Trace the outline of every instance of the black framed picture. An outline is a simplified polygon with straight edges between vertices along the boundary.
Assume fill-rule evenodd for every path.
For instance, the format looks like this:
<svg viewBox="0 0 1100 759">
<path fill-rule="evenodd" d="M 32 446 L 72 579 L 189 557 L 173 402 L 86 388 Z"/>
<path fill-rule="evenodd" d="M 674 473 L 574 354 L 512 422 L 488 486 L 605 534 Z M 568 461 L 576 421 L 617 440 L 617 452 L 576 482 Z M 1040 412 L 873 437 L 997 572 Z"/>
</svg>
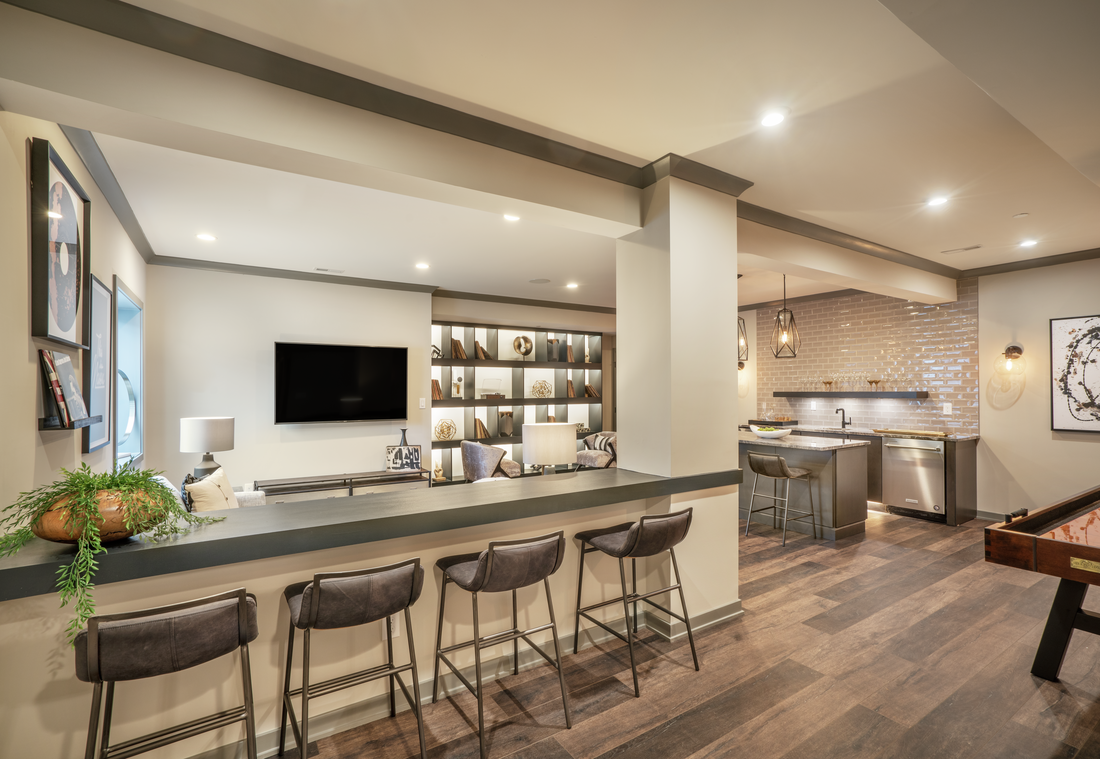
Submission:
<svg viewBox="0 0 1100 759">
<path fill-rule="evenodd" d="M 88 308 L 85 315 L 85 333 L 88 337 L 90 350 L 83 363 L 83 384 L 90 417 L 102 416 L 102 421 L 82 429 L 83 453 L 90 453 L 108 444 L 111 439 L 111 410 L 112 394 L 111 380 L 115 372 L 111 371 L 113 352 L 112 348 L 113 328 L 113 291 L 92 274 Z"/>
<path fill-rule="evenodd" d="M 32 336 L 47 339 L 69 347 L 89 349 L 83 314 L 90 287 L 90 230 L 91 214 L 89 197 L 47 140 L 32 139 L 30 191 L 31 270 L 32 274 L 31 313 Z"/>
<path fill-rule="evenodd" d="M 1050 319 L 1050 328 L 1052 390 L 1051 429 L 1055 431 L 1100 432 L 1100 315 L 1092 316 Z"/>
<path fill-rule="evenodd" d="M 421 470 L 421 445 L 407 445 L 405 446 L 386 446 L 386 472 L 417 471 Z"/>
</svg>

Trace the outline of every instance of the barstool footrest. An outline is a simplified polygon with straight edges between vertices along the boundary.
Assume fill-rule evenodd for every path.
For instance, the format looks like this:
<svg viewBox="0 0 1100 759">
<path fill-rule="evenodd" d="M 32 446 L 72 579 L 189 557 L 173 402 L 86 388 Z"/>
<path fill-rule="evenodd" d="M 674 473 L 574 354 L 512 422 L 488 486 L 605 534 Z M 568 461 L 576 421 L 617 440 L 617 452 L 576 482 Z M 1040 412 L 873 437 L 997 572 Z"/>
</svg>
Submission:
<svg viewBox="0 0 1100 759">
<path fill-rule="evenodd" d="M 412 667 L 411 663 L 401 666 L 391 667 L 385 665 L 338 677 L 319 683 L 310 685 L 309 692 L 309 698 L 311 699 L 389 676 L 394 676 L 401 672 L 410 671 Z M 288 692 L 291 697 L 299 697 L 302 693 L 302 687 Z"/>
<path fill-rule="evenodd" d="M 108 747 L 103 756 L 112 759 L 124 759 L 226 726 L 246 720 L 246 707 L 242 705 L 234 708 L 136 738 Z"/>
</svg>

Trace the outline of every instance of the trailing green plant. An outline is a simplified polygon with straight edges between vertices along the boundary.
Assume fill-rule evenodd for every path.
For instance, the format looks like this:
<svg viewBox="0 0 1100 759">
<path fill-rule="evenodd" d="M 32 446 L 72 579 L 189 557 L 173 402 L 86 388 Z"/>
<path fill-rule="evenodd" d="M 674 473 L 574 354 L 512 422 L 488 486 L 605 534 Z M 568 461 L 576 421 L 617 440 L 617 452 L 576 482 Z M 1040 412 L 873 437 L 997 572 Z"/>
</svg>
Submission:
<svg viewBox="0 0 1100 759">
<path fill-rule="evenodd" d="M 7 514 L 0 520 L 0 556 L 12 556 L 35 538 L 32 528 L 44 514 L 62 498 L 67 498 L 65 528 L 71 535 L 79 535 L 72 563 L 59 567 L 57 585 L 63 608 L 72 601 L 75 614 L 66 631 L 70 643 L 95 612 L 93 577 L 98 566 L 95 556 L 107 552 L 101 541 L 99 525 L 105 521 L 99 513 L 97 494 L 101 491 L 118 492 L 126 527 L 134 533 L 155 540 L 182 533 L 194 526 L 220 521 L 225 517 L 200 517 L 185 510 L 171 490 L 156 478 L 162 472 L 136 469 L 130 462 L 114 470 L 97 474 L 84 463 L 74 472 L 62 468 L 63 478 L 53 483 L 22 493 L 17 501 L 3 510 Z"/>
</svg>

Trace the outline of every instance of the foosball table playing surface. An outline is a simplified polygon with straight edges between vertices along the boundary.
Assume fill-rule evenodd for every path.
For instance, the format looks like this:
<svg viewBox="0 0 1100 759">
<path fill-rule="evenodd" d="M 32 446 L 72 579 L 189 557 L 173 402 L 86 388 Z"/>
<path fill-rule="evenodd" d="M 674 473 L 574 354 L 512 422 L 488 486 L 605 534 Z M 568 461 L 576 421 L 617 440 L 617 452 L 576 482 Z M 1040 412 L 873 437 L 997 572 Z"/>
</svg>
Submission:
<svg viewBox="0 0 1100 759">
<path fill-rule="evenodd" d="M 1041 509 L 1020 516 L 1008 515 L 1005 523 L 987 527 L 985 531 L 985 559 L 989 562 L 1054 576 L 1061 578 L 1032 669 L 1032 675 L 1056 681 L 1074 630 L 1079 630 L 1100 635 L 1100 615 L 1082 608 L 1089 585 L 1100 585 L 1100 486 Z"/>
</svg>

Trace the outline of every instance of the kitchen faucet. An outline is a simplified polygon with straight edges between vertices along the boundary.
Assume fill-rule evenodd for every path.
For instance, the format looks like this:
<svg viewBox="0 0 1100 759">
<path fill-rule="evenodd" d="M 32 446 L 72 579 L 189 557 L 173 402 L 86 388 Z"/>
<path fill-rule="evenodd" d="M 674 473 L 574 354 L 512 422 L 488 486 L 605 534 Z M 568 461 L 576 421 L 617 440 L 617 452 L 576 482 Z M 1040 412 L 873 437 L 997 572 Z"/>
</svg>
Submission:
<svg viewBox="0 0 1100 759">
<path fill-rule="evenodd" d="M 842 430 L 843 429 L 852 424 L 852 418 L 845 419 L 845 411 L 843 408 L 839 408 L 833 413 L 841 413 Z"/>
</svg>

